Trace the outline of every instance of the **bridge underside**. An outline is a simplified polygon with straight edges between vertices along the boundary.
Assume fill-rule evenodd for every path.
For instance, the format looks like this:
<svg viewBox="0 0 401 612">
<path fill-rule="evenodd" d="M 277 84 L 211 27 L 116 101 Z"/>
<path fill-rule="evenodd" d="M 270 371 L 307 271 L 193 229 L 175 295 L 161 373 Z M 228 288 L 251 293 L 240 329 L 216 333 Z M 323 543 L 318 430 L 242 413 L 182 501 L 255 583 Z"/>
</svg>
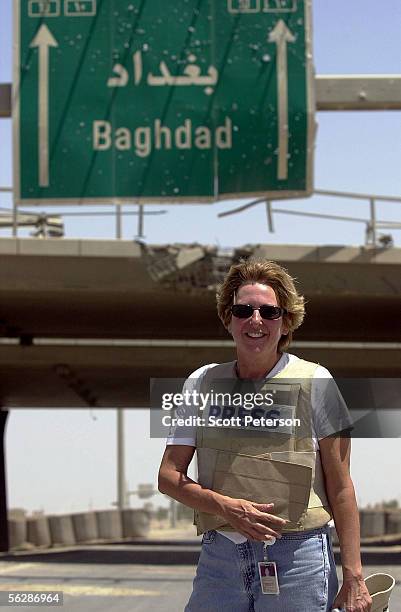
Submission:
<svg viewBox="0 0 401 612">
<path fill-rule="evenodd" d="M 2 405 L 9 408 L 22 407 L 47 407 L 84 408 L 89 406 L 100 407 L 147 407 L 149 400 L 149 379 L 153 377 L 181 378 L 204 363 L 228 361 L 234 358 L 234 350 L 230 347 L 162 347 L 158 346 L 144 347 L 131 347 L 39 346 L 23 347 L 2 345 L 0 352 L 0 370 Z M 312 361 L 318 361 L 339 377 L 400 377 L 401 349 L 346 348 L 328 347 L 302 347 L 293 347 L 290 351 Z"/>
</svg>

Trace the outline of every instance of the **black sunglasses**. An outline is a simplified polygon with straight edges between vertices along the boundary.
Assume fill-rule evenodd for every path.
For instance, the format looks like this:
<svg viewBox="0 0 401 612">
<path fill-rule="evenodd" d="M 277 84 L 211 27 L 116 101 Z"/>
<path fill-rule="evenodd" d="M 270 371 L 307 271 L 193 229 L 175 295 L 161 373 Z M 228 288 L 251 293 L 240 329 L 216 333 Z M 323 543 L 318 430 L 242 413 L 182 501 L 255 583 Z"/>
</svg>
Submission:
<svg viewBox="0 0 401 612">
<path fill-rule="evenodd" d="M 231 312 L 235 317 L 244 319 L 252 316 L 255 309 L 259 311 L 260 315 L 263 319 L 271 320 L 275 320 L 279 319 L 282 315 L 286 313 L 286 310 L 282 308 L 277 306 L 267 305 L 263 305 L 258 308 L 251 305 L 245 304 L 234 304 L 231 308 Z"/>
</svg>

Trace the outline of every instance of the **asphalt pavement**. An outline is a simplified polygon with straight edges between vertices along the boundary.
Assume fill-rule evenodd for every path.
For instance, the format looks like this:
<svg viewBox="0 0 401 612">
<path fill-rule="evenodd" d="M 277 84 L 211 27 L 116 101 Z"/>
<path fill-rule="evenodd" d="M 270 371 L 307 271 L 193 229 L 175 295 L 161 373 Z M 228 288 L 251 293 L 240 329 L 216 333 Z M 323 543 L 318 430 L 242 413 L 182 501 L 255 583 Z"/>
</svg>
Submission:
<svg viewBox="0 0 401 612">
<path fill-rule="evenodd" d="M 132 612 L 178 612 L 183 610 L 190 594 L 196 567 L 192 564 L 179 564 L 133 563 L 129 561 L 130 546 L 95 547 L 90 556 L 84 551 L 75 550 L 68 554 L 55 555 L 56 551 L 43 552 L 35 556 L 24 554 L 4 556 L 0 558 L 0 591 L 62 591 L 64 595 L 64 603 L 62 609 L 67 612 L 107 612 L 111 611 Z M 379 571 L 385 571 L 395 576 L 397 582 L 392 598 L 391 612 L 401 612 L 401 564 L 393 565 L 365 565 L 365 575 Z M 37 612 L 38 606 L 23 606 L 27 612 Z M 107 550 L 113 554 L 107 563 L 99 562 L 106 559 Z M 119 551 L 120 562 L 117 561 Z"/>
<path fill-rule="evenodd" d="M 98 544 L 66 548 L 23 551 L 0 555 L 0 598 L 3 591 L 28 591 L 37 592 L 50 590 L 63 592 L 63 611 L 68 612 L 129 612 L 179 612 L 183 610 L 191 592 L 200 548 L 200 538 L 193 537 L 193 526 L 186 525 L 171 529 L 165 528 L 153 529 L 150 538 L 130 543 Z M 396 586 L 392 596 L 391 612 L 401 612 L 401 546 L 371 546 L 362 548 L 365 576 L 379 571 L 392 574 L 396 579 Z M 23 606 L 27 612 L 37 612 L 39 606 Z M 336 550 L 336 561 L 340 556 Z"/>
</svg>

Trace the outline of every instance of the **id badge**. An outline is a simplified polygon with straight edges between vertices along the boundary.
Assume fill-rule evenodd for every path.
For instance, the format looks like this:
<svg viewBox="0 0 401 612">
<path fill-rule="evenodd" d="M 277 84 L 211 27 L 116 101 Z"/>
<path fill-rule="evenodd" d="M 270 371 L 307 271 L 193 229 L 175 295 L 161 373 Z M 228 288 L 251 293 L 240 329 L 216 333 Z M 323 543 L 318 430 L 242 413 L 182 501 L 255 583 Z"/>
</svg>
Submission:
<svg viewBox="0 0 401 612">
<path fill-rule="evenodd" d="M 259 574 L 262 593 L 265 594 L 272 594 L 276 595 L 279 594 L 279 588 L 277 571 L 276 562 L 272 561 L 263 561 L 258 563 Z"/>
</svg>

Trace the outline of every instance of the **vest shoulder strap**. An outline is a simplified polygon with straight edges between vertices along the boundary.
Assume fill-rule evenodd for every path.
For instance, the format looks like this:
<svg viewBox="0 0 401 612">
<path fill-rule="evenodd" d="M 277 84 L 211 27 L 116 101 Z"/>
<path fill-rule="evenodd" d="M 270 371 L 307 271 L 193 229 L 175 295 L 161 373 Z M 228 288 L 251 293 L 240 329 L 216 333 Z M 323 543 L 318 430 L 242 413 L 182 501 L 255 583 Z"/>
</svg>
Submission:
<svg viewBox="0 0 401 612">
<path fill-rule="evenodd" d="M 296 378 L 303 379 L 312 378 L 316 370 L 319 366 L 319 364 L 302 359 L 296 359 L 288 364 L 285 368 L 278 373 L 274 378 Z"/>
</svg>

